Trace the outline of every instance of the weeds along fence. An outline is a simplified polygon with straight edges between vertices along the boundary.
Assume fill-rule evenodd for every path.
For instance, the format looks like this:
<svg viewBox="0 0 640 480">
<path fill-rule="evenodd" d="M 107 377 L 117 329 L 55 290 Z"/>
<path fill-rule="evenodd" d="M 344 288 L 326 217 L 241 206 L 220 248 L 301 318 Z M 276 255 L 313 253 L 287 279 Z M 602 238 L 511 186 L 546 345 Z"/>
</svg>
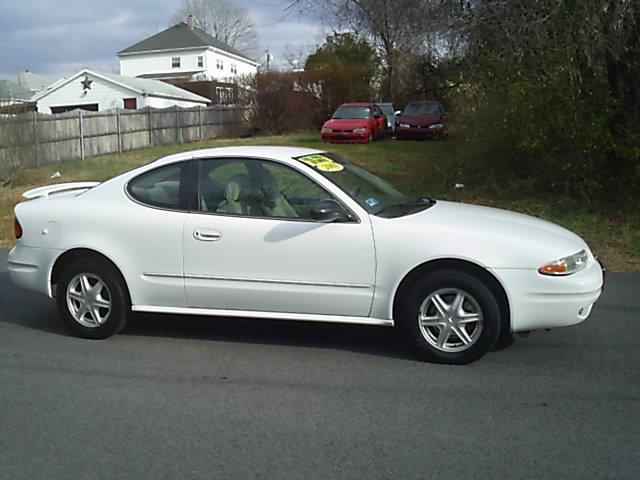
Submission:
<svg viewBox="0 0 640 480">
<path fill-rule="evenodd" d="M 210 107 L 183 108 L 173 107 L 166 109 L 147 108 L 138 110 L 115 110 L 100 112 L 75 111 L 62 114 L 51 115 L 32 112 L 12 117 L 0 118 L 0 168 L 24 168 L 41 166 L 98 155 L 116 153 L 162 145 L 186 143 L 236 134 L 246 130 L 246 108 L 214 106 Z"/>
</svg>

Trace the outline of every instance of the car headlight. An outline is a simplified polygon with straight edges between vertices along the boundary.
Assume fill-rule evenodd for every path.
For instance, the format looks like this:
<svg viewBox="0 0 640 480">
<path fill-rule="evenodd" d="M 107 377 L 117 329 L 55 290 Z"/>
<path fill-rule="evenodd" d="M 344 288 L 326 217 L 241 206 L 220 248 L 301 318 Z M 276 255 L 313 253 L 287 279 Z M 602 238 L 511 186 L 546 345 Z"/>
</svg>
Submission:
<svg viewBox="0 0 640 480">
<path fill-rule="evenodd" d="M 579 252 L 570 256 L 565 257 L 546 264 L 537 269 L 539 273 L 545 275 L 558 276 L 569 275 L 577 272 L 585 268 L 587 264 L 588 258 L 588 253 L 584 249 Z"/>
<path fill-rule="evenodd" d="M 408 128 L 411 126 L 408 124 L 404 123 L 400 123 L 398 126 L 401 128 Z"/>
<path fill-rule="evenodd" d="M 333 131 L 333 129 L 325 127 L 324 127 L 321 129 L 321 133 L 332 133 Z"/>
<path fill-rule="evenodd" d="M 368 132 L 368 129 L 366 128 L 357 128 L 353 130 L 353 133 L 359 134 L 363 134 Z"/>
<path fill-rule="evenodd" d="M 444 127 L 445 126 L 441 123 L 435 123 L 437 124 L 433 124 L 428 127 L 430 129 L 440 129 Z"/>
</svg>

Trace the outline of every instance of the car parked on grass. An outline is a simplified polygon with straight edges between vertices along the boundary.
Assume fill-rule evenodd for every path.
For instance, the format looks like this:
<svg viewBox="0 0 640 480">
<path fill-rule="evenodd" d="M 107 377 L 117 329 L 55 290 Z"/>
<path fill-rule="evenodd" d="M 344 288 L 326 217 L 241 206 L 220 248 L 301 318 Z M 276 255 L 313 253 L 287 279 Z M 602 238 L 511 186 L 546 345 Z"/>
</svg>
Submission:
<svg viewBox="0 0 640 480">
<path fill-rule="evenodd" d="M 393 103 L 389 102 L 383 102 L 374 104 L 381 109 L 385 117 L 386 121 L 385 133 L 388 135 L 393 135 L 395 129 L 396 121 L 396 111 Z"/>
<path fill-rule="evenodd" d="M 385 136 L 386 121 L 383 113 L 378 106 L 368 103 L 345 103 L 336 110 L 329 120 L 325 122 L 321 130 L 321 138 L 323 142 L 340 143 L 367 143 Z"/>
<path fill-rule="evenodd" d="M 439 102 L 431 101 L 424 101 L 420 102 L 411 102 L 396 117 L 396 125 L 395 134 L 397 139 L 440 139 L 446 136 L 446 128 L 444 116 L 444 110 L 442 106 Z"/>
<path fill-rule="evenodd" d="M 284 147 L 226 147 L 174 154 L 101 183 L 75 183 L 38 187 L 23 194 L 28 199 L 15 207 L 15 246 L 7 257 L 11 279 L 18 285 L 55 298 L 63 321 L 80 337 L 103 339 L 123 329 L 129 311 L 397 326 L 424 360 L 460 364 L 477 360 L 498 343 L 507 343 L 512 333 L 573 325 L 586 320 L 601 292 L 604 273 L 582 238 L 552 223 L 508 211 L 408 196 L 386 181 L 333 154 L 313 149 Z"/>
</svg>

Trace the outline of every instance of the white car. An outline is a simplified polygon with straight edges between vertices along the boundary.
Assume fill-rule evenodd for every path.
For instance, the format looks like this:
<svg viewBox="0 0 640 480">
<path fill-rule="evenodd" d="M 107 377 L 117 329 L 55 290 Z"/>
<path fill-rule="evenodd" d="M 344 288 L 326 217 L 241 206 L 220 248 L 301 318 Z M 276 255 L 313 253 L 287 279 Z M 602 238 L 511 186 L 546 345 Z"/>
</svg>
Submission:
<svg viewBox="0 0 640 480">
<path fill-rule="evenodd" d="M 490 208 L 405 196 L 386 181 L 333 154 L 312 149 L 276 147 L 228 147 L 174 154 L 101 183 L 73 183 L 42 187 L 25 193 L 27 200 L 15 206 L 16 245 L 9 254 L 9 273 L 15 284 L 56 298 L 61 316 L 78 336 L 103 339 L 123 329 L 129 311 L 398 326 L 422 358 L 442 363 L 467 364 L 511 337 L 511 333 L 573 325 L 587 319 L 604 286 L 601 266 L 582 239 L 566 229 L 532 217 Z"/>
</svg>

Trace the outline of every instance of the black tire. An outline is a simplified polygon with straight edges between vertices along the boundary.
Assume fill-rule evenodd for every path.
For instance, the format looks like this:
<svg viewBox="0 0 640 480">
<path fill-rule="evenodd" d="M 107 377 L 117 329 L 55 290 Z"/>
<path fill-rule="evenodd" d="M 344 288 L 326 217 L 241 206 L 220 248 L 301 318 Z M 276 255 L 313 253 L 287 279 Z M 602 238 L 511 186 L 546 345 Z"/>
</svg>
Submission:
<svg viewBox="0 0 640 480">
<path fill-rule="evenodd" d="M 492 351 L 498 351 L 510 347 L 514 342 L 514 337 L 512 333 L 508 331 L 504 332 L 501 332 L 492 348 Z"/>
<path fill-rule="evenodd" d="M 92 339 L 103 339 L 111 336 L 119 332 L 124 328 L 130 308 L 130 302 L 127 290 L 118 272 L 108 263 L 91 258 L 75 260 L 65 268 L 60 277 L 56 287 L 56 298 L 60 316 L 76 336 Z M 98 313 L 87 312 L 77 321 L 70 309 L 77 308 L 76 314 L 80 312 L 81 304 L 80 300 L 68 299 L 67 294 L 70 289 L 76 291 L 80 289 L 84 292 L 79 279 L 80 275 L 85 277 L 94 290 L 99 280 L 104 288 L 100 288 L 100 301 L 110 303 L 109 309 L 94 305 Z M 103 321 L 93 326 L 87 325 L 96 316 L 103 317 Z"/>
<path fill-rule="evenodd" d="M 448 364 L 468 364 L 478 359 L 491 350 L 499 336 L 501 321 L 500 309 L 497 301 L 490 289 L 472 274 L 457 270 L 442 270 L 429 273 L 423 276 L 407 289 L 400 301 L 397 323 L 418 355 L 426 361 Z M 465 324 L 462 328 L 467 336 L 466 342 L 451 328 L 453 315 L 447 320 L 438 311 L 433 299 L 436 294 L 443 299 L 452 299 L 448 306 L 452 310 L 458 292 L 463 303 L 460 307 L 462 312 L 468 315 L 477 310 L 479 320 L 472 324 Z M 421 326 L 418 320 L 421 308 L 431 316 L 444 318 L 435 321 L 443 321 L 443 326 Z M 441 333 L 443 338 L 451 340 L 451 347 L 447 341 L 440 348 L 436 345 Z M 461 328 L 458 323 L 455 328 Z"/>
</svg>

